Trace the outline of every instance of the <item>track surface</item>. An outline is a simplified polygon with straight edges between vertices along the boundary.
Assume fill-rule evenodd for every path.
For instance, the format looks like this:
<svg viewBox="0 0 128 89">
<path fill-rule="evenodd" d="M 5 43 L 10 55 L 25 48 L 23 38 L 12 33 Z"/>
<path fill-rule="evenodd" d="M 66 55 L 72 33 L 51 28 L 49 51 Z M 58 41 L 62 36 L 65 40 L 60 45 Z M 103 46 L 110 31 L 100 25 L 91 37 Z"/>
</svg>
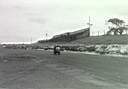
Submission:
<svg viewBox="0 0 128 89">
<path fill-rule="evenodd" d="M 15 50 L 1 49 L 0 58 L 0 89 L 128 89 L 128 58 L 113 57 L 93 55 L 89 55 L 77 53 L 67 53 L 65 52 L 61 54 L 63 55 L 58 56 L 53 55 L 52 52 L 46 51 L 28 50 Z"/>
</svg>

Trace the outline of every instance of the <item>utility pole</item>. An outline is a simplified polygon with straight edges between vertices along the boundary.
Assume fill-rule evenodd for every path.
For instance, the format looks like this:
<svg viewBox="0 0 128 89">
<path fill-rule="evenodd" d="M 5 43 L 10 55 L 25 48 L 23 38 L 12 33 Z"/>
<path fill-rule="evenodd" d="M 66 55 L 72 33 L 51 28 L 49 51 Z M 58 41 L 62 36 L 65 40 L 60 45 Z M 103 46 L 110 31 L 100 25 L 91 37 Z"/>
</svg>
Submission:
<svg viewBox="0 0 128 89">
<path fill-rule="evenodd" d="M 105 26 L 104 35 L 108 34 L 106 32 L 107 28 L 108 30 L 107 24 L 108 26 L 108 22 L 109 21 L 105 20 Z"/>
<path fill-rule="evenodd" d="M 89 23 L 91 23 L 90 18 L 90 17 L 89 15 L 89 22 L 86 24 L 90 27 L 88 27 L 90 31 L 91 24 Z"/>
<path fill-rule="evenodd" d="M 91 20 L 89 15 L 89 22 L 86 24 L 90 27 L 88 27 L 89 29 L 89 33 L 90 35 L 91 26 L 94 24 L 91 24 Z"/>
<path fill-rule="evenodd" d="M 48 34 L 46 32 L 46 42 L 47 40 Z"/>
<path fill-rule="evenodd" d="M 89 17 L 89 31 L 91 26 L 90 16 Z"/>
<path fill-rule="evenodd" d="M 125 25 L 126 29 L 126 36 L 128 32 L 128 25 Z"/>
</svg>

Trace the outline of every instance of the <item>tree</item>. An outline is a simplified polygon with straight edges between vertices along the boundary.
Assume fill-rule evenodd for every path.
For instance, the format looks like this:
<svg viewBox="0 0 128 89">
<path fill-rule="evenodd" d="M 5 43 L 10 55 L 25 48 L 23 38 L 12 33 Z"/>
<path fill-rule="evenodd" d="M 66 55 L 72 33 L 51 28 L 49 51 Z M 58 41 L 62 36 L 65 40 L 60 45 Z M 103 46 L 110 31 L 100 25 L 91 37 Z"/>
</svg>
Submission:
<svg viewBox="0 0 128 89">
<path fill-rule="evenodd" d="M 122 33 L 126 30 L 128 29 L 125 27 L 119 27 L 118 30 L 119 34 L 122 35 Z"/>
<path fill-rule="evenodd" d="M 120 27 L 121 26 L 125 23 L 124 21 L 117 18 L 111 18 L 113 19 L 109 19 L 108 22 L 110 22 L 115 25 Z"/>
<path fill-rule="evenodd" d="M 117 18 L 111 18 L 113 19 L 109 19 L 108 22 L 113 24 L 115 27 L 109 27 L 109 31 L 108 32 L 110 35 L 113 31 L 114 35 L 118 35 L 118 34 L 122 35 L 122 34 L 126 29 L 125 24 L 124 26 L 125 22 L 124 21 Z"/>
</svg>

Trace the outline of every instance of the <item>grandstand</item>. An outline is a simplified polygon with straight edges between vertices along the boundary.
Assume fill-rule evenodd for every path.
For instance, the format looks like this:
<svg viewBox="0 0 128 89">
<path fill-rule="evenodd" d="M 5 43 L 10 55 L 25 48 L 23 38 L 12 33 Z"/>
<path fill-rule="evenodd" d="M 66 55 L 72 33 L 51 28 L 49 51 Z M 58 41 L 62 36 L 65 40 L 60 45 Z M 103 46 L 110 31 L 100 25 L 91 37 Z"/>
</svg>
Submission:
<svg viewBox="0 0 128 89">
<path fill-rule="evenodd" d="M 85 29 L 78 30 L 73 32 L 68 32 L 58 35 L 54 36 L 53 38 L 48 41 L 52 42 L 68 42 L 72 41 L 83 38 L 86 38 L 90 36 L 90 29 L 89 28 L 85 28 Z"/>
</svg>

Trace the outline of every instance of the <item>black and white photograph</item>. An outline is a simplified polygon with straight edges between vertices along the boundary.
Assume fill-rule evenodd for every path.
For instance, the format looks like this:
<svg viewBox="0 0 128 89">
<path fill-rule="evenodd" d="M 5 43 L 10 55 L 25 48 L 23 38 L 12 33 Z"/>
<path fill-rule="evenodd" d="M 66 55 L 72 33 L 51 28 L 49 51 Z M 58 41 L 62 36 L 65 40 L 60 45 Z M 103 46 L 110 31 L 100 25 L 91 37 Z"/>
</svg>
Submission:
<svg viewBox="0 0 128 89">
<path fill-rule="evenodd" d="M 0 89 L 128 89 L 128 0 L 0 0 Z"/>
</svg>

